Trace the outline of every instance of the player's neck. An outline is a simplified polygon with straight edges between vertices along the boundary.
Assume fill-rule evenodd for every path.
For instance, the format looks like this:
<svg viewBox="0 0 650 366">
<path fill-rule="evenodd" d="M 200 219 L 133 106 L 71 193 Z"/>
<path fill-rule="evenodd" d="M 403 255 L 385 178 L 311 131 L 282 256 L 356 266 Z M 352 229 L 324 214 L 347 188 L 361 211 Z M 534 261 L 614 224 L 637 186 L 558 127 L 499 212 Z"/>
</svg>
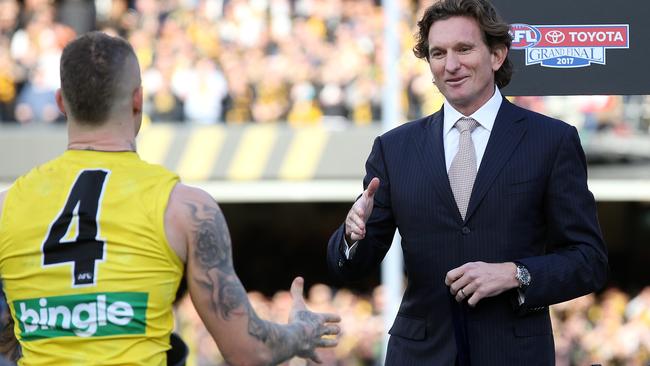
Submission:
<svg viewBox="0 0 650 366">
<path fill-rule="evenodd" d="M 83 143 L 68 143 L 68 150 L 80 150 L 93 151 L 116 152 L 136 152 L 136 147 L 135 143 L 119 143 L 114 144 L 102 143 Z"/>
<path fill-rule="evenodd" d="M 115 151 L 136 151 L 135 137 L 133 133 L 128 133 L 128 130 L 123 128 L 117 129 L 105 125 L 97 128 L 76 128 L 70 125 L 68 131 L 68 149 L 73 150 Z"/>
</svg>

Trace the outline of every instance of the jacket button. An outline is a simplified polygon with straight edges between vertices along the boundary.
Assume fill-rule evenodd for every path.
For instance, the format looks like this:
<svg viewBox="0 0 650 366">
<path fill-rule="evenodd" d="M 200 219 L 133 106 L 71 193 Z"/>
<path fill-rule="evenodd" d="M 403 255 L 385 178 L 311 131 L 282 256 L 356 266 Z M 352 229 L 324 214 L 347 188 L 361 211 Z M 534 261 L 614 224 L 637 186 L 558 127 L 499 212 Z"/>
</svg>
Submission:
<svg viewBox="0 0 650 366">
<path fill-rule="evenodd" d="M 344 263 L 345 262 L 341 259 L 339 259 L 338 264 L 339 267 L 343 267 Z"/>
<path fill-rule="evenodd" d="M 469 227 L 465 226 L 461 229 L 462 234 L 464 235 L 468 235 L 471 231 Z"/>
</svg>

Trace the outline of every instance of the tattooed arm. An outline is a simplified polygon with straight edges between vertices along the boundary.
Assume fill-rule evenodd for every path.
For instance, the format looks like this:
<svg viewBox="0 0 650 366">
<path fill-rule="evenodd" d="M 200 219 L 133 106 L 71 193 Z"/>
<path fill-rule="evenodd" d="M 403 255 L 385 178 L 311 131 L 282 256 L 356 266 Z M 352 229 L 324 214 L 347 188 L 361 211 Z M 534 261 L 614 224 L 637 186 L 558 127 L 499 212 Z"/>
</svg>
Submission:
<svg viewBox="0 0 650 366">
<path fill-rule="evenodd" d="M 226 222 L 217 203 L 206 192 L 178 184 L 171 195 L 165 218 L 167 235 L 173 248 L 186 263 L 188 286 L 192 300 L 200 316 L 228 362 L 235 365 L 264 365 L 280 363 L 294 356 L 309 358 L 318 361 L 315 351 L 315 347 L 334 347 L 338 342 L 334 339 L 321 338 L 324 335 L 338 334 L 340 328 L 335 324 L 327 324 L 340 321 L 337 315 L 312 313 L 306 309 L 302 295 L 303 279 L 298 277 L 292 284 L 291 292 L 294 302 L 289 324 L 278 324 L 260 319 L 253 309 L 233 266 L 230 236 Z"/>
</svg>

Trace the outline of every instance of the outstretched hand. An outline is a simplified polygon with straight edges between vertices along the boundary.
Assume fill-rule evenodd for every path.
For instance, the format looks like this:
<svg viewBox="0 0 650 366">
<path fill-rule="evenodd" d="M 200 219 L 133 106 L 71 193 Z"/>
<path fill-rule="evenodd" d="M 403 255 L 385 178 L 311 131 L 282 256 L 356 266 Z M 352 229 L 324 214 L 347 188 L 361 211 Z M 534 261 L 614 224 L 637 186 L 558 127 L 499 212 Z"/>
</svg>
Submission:
<svg viewBox="0 0 650 366">
<path fill-rule="evenodd" d="M 315 313 L 308 310 L 306 306 L 303 294 L 304 279 L 301 277 L 296 277 L 292 283 L 290 291 L 293 301 L 292 307 L 289 319 L 290 324 L 298 324 L 302 326 L 304 331 L 304 337 L 300 340 L 302 341 L 301 350 L 298 354 L 299 357 L 309 359 L 320 364 L 321 360 L 316 353 L 316 348 L 323 347 L 335 347 L 338 343 L 338 339 L 332 338 L 323 338 L 323 336 L 336 335 L 340 333 L 340 327 L 336 324 L 330 324 L 341 322 L 340 316 L 336 314 L 322 313 Z"/>
<path fill-rule="evenodd" d="M 345 234 L 347 242 L 350 244 L 364 238 L 366 234 L 366 223 L 372 212 L 374 204 L 374 196 L 379 186 L 380 182 L 379 178 L 374 177 L 370 182 L 360 198 L 354 203 L 347 216 L 345 222 Z"/>
</svg>

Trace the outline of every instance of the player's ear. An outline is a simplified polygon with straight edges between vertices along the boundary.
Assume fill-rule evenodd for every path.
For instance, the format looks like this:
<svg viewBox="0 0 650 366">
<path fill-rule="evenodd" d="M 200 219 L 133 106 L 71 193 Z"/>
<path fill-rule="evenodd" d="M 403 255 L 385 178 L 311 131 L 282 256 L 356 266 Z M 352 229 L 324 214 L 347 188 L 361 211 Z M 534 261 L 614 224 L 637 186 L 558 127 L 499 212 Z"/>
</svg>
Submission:
<svg viewBox="0 0 650 366">
<path fill-rule="evenodd" d="M 142 124 L 143 110 L 143 91 L 142 86 L 137 87 L 132 94 L 132 114 L 134 121 L 135 136 L 137 136 L 140 130 Z"/>
<path fill-rule="evenodd" d="M 142 114 L 143 102 L 143 90 L 142 86 L 139 86 L 138 88 L 134 90 L 132 97 L 132 101 L 133 111 L 134 115 L 138 115 Z"/>
<path fill-rule="evenodd" d="M 64 102 L 61 88 L 60 88 L 56 90 L 55 97 L 56 103 L 61 113 L 67 118 L 67 114 L 65 109 L 65 105 Z"/>
</svg>

